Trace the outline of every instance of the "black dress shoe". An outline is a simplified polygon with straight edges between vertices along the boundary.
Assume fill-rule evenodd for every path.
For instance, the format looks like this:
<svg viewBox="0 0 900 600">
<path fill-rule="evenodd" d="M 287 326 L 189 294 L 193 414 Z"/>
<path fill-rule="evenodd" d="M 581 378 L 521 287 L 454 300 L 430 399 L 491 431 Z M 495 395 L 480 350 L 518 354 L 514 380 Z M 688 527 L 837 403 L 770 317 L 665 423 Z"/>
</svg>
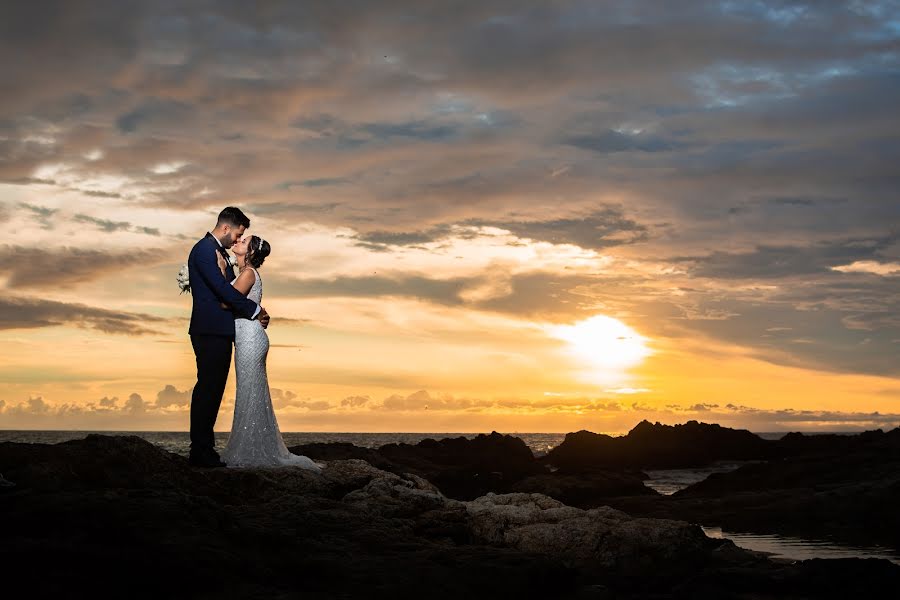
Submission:
<svg viewBox="0 0 900 600">
<path fill-rule="evenodd" d="M 192 453 L 189 458 L 189 465 L 201 467 L 210 468 L 227 467 L 226 463 L 222 462 L 218 455 L 213 451 L 209 451 L 196 454 Z"/>
</svg>

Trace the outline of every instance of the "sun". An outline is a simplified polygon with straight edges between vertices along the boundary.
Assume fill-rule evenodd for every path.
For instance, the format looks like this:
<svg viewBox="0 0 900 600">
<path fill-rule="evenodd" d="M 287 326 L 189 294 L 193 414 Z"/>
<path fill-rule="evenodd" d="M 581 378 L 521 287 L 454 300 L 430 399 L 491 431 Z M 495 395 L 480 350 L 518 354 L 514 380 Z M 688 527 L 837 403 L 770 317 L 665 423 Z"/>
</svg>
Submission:
<svg viewBox="0 0 900 600">
<path fill-rule="evenodd" d="M 624 373 L 626 369 L 642 362 L 652 352 L 646 345 L 647 340 L 630 327 L 618 320 L 604 315 L 596 315 L 572 325 L 557 325 L 550 328 L 551 335 L 567 342 L 572 353 L 598 371 L 611 375 Z"/>
</svg>

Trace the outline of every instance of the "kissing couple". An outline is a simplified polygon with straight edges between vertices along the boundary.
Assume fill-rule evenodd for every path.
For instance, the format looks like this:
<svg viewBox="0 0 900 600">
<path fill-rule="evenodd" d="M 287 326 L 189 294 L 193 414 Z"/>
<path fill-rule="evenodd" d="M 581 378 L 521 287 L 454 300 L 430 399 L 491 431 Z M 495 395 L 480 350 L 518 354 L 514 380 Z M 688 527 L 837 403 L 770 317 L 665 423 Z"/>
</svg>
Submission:
<svg viewBox="0 0 900 600">
<path fill-rule="evenodd" d="M 215 228 L 193 246 L 188 259 L 188 285 L 193 299 L 189 333 L 197 363 L 197 382 L 193 389 L 190 411 L 190 464 L 202 467 L 295 466 L 318 472 L 324 466 L 307 457 L 290 453 L 284 443 L 275 417 L 266 370 L 269 339 L 266 331 L 270 317 L 261 305 L 262 283 L 259 270 L 271 250 L 270 244 L 257 235 L 244 235 L 251 222 L 239 208 L 227 207 L 219 213 Z M 232 430 L 222 457 L 217 455 L 213 430 L 228 377 L 233 343 L 236 378 L 236 394 Z M 228 253 L 228 248 L 234 253 L 234 263 Z M 233 265 L 239 268 L 239 274 L 235 276 Z"/>
</svg>

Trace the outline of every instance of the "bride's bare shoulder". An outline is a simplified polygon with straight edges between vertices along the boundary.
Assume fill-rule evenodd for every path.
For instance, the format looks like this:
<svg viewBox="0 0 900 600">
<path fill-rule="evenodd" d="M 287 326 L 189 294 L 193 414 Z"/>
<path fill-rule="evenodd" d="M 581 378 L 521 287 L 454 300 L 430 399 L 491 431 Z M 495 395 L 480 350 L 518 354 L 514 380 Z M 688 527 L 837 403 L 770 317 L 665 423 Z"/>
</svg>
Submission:
<svg viewBox="0 0 900 600">
<path fill-rule="evenodd" d="M 252 268 L 245 268 L 239 273 L 238 277 L 234 280 L 233 285 L 237 290 L 246 295 L 255 282 L 257 276 Z"/>
</svg>

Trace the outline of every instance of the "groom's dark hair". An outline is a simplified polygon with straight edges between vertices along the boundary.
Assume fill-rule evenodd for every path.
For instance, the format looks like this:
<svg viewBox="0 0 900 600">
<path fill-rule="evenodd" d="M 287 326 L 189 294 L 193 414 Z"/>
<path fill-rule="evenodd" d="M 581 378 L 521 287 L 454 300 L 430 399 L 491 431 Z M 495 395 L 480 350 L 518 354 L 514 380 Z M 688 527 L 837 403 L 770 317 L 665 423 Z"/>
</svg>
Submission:
<svg viewBox="0 0 900 600">
<path fill-rule="evenodd" d="M 250 228 L 250 221 L 246 215 L 238 208 L 234 207 L 226 207 L 219 213 L 217 221 L 217 227 L 225 222 L 233 227 L 243 226 L 246 228 Z"/>
</svg>

